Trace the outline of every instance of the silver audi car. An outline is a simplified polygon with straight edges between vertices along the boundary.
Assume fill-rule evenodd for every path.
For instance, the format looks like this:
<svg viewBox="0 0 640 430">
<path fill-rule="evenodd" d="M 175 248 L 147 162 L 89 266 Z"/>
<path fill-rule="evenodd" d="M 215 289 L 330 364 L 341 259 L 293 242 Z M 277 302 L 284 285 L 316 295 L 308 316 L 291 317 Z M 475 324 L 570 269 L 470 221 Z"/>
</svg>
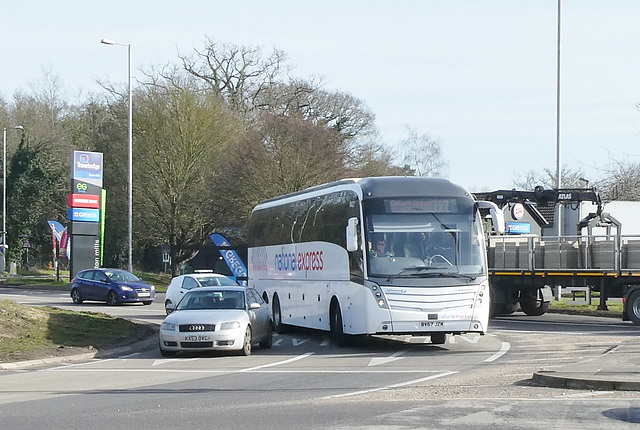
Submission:
<svg viewBox="0 0 640 430">
<path fill-rule="evenodd" d="M 242 355 L 251 355 L 252 344 L 259 343 L 261 348 L 270 348 L 272 344 L 272 326 L 270 309 L 255 289 L 239 286 L 199 287 L 187 292 L 173 309 L 169 308 L 171 312 L 162 322 L 159 333 L 159 348 L 162 356 L 171 356 L 181 351 L 195 351 L 226 350 L 237 351 Z"/>
</svg>

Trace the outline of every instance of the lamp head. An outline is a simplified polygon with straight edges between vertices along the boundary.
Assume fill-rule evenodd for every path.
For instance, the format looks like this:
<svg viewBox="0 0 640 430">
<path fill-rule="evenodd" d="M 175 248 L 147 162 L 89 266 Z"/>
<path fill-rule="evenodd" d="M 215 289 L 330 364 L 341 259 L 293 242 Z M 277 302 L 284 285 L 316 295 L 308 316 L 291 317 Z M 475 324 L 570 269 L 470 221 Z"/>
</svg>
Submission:
<svg viewBox="0 0 640 430">
<path fill-rule="evenodd" d="M 110 45 L 114 45 L 116 44 L 115 41 L 109 39 L 103 38 L 101 41 L 102 44 Z"/>
</svg>

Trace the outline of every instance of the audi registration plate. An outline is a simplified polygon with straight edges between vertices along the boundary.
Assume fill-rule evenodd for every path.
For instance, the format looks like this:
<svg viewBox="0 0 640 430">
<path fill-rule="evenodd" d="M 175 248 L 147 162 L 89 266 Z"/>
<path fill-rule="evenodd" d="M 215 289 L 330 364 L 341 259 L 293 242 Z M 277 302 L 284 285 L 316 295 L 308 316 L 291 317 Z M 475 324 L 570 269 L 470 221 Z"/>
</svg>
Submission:
<svg viewBox="0 0 640 430">
<path fill-rule="evenodd" d="M 210 340 L 210 336 L 208 335 L 187 335 L 189 336 L 185 336 L 184 340 L 187 341 L 206 341 Z"/>
</svg>

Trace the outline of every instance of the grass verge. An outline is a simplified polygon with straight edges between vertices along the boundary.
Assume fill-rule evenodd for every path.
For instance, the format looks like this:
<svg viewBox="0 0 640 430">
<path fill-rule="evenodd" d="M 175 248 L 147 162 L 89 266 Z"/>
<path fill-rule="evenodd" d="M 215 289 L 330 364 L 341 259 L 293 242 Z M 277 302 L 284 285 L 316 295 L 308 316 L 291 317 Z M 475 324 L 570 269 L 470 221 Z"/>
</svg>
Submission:
<svg viewBox="0 0 640 430">
<path fill-rule="evenodd" d="M 10 300 L 0 299 L 0 362 L 11 362 L 67 355 L 122 346 L 141 338 L 147 331 L 145 327 L 121 318 L 117 318 L 101 313 L 68 311 L 48 306 L 38 307 L 22 305 Z"/>
<path fill-rule="evenodd" d="M 559 301 L 555 300 L 555 299 L 551 301 L 549 312 L 562 313 L 577 315 L 583 315 L 618 318 L 622 319 L 623 303 L 617 299 L 617 301 L 611 300 L 607 301 L 607 306 L 608 310 L 599 310 L 600 299 L 597 297 L 593 297 L 591 303 L 592 304 L 578 304 L 568 303 L 571 301 L 567 298 L 563 298 Z"/>
<path fill-rule="evenodd" d="M 7 276 L 2 278 L 0 285 L 34 287 L 51 287 L 64 289 L 70 287 L 69 276 L 69 272 L 60 272 L 60 280 L 56 280 L 56 275 L 53 271 L 47 270 L 40 271 L 34 271 L 28 274 L 24 274 L 13 276 Z M 134 274 L 145 281 L 155 286 L 157 292 L 165 292 L 171 280 L 171 275 L 162 273 L 140 272 L 136 271 Z"/>
</svg>

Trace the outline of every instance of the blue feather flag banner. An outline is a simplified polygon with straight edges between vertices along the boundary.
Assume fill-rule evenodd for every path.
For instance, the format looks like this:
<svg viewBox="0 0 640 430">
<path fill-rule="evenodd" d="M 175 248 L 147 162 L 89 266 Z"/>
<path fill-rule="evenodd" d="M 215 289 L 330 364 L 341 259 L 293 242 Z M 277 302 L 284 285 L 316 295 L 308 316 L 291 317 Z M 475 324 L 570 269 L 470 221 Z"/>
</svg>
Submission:
<svg viewBox="0 0 640 430">
<path fill-rule="evenodd" d="M 247 279 L 247 269 L 235 250 L 231 249 L 218 249 L 232 273 L 237 279 Z M 231 247 L 230 243 L 221 235 L 216 233 L 209 236 L 216 246 L 221 247 Z M 246 281 L 242 281 L 242 285 L 246 284 Z"/>
</svg>

